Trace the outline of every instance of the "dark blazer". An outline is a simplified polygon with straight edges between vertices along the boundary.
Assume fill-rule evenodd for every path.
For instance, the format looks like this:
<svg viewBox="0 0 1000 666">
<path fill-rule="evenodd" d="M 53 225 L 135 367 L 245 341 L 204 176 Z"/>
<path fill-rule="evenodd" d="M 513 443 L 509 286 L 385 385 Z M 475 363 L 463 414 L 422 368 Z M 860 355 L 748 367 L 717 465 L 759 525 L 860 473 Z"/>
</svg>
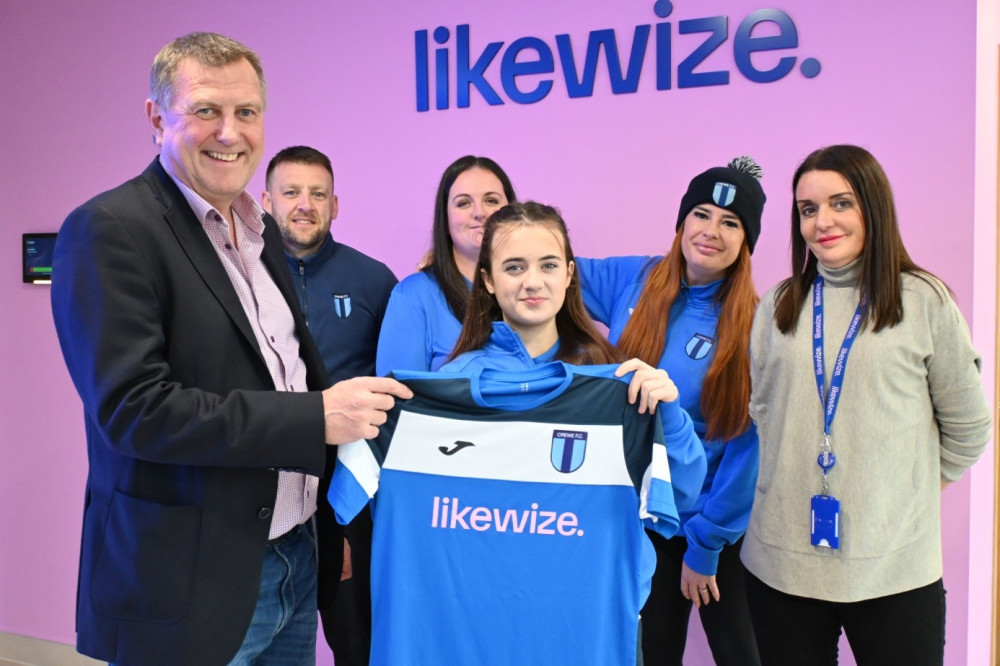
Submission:
<svg viewBox="0 0 1000 666">
<path fill-rule="evenodd" d="M 57 238 L 52 289 L 53 317 L 68 370 L 84 405 L 89 467 L 85 498 L 77 606 L 78 651 L 96 658 L 124 665 L 225 665 L 242 642 L 254 609 L 276 493 L 278 468 L 298 470 L 321 476 L 332 464 L 336 448 L 326 446 L 321 390 L 327 386 L 326 370 L 299 312 L 275 222 L 266 216 L 264 262 L 292 310 L 308 375 L 308 393 L 277 392 L 237 295 L 205 232 L 178 188 L 155 159 L 142 175 L 79 206 L 65 221 Z M 324 534 L 326 543 L 342 549 L 339 535 Z M 326 509 L 325 493 L 318 502 Z"/>
</svg>

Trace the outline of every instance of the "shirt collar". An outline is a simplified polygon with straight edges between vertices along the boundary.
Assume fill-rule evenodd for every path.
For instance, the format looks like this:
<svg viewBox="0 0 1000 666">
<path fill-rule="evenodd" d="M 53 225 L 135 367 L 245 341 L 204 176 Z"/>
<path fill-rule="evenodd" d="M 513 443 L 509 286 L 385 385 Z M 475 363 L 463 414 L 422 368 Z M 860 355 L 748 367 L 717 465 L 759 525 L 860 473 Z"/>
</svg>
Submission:
<svg viewBox="0 0 1000 666">
<path fill-rule="evenodd" d="M 264 226 L 263 219 L 264 211 L 252 196 L 244 190 L 237 196 L 232 205 L 232 209 L 238 219 L 244 223 L 248 229 L 259 235 L 263 234 Z M 200 222 L 204 224 L 210 215 L 223 215 L 216 208 L 178 178 L 160 155 L 160 163 L 168 175 L 178 187 Z"/>
</svg>

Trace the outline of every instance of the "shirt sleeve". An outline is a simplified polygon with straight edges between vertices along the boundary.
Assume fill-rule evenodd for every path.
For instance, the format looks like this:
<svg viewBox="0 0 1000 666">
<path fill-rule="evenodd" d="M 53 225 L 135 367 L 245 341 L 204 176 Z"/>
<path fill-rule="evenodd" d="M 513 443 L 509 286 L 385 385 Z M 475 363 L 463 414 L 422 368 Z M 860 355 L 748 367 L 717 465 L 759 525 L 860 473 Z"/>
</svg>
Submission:
<svg viewBox="0 0 1000 666">
<path fill-rule="evenodd" d="M 419 301 L 403 291 L 400 284 L 394 288 L 388 302 L 380 331 L 376 360 L 376 375 L 384 376 L 395 370 L 430 370 L 427 314 Z"/>
<path fill-rule="evenodd" d="M 376 300 L 378 306 L 376 310 L 376 322 L 380 329 L 385 318 L 389 300 L 395 288 L 398 283 L 397 279 L 389 268 L 380 265 L 382 277 L 378 288 Z"/>
<path fill-rule="evenodd" d="M 680 526 L 680 521 L 672 485 L 671 471 L 660 422 L 654 420 L 654 432 L 650 463 L 644 473 L 639 491 L 640 497 L 640 507 L 639 514 L 645 528 L 656 532 L 665 538 L 670 538 L 676 534 Z"/>
<path fill-rule="evenodd" d="M 753 501 L 759 466 L 758 454 L 759 444 L 756 427 L 752 425 L 745 433 L 727 442 L 714 444 L 725 448 L 701 511 L 691 516 L 685 524 L 684 531 L 688 541 L 688 547 L 684 559 L 690 568 L 703 575 L 716 575 L 719 554 L 724 546 L 734 544 L 746 531 Z"/>
<path fill-rule="evenodd" d="M 772 330 L 776 330 L 773 319 L 774 293 L 772 289 L 764 295 L 757 308 L 751 330 L 749 355 L 752 392 L 749 407 L 749 414 L 756 425 L 766 413 L 766 402 L 768 398 L 765 394 L 768 389 L 766 383 L 762 381 L 763 371 L 762 364 L 765 358 L 768 347 L 767 337 Z"/>
<path fill-rule="evenodd" d="M 942 480 L 955 481 L 979 458 L 989 440 L 991 431 L 991 413 L 982 387 L 981 370 L 981 358 L 973 347 L 968 327 L 955 302 L 941 286 L 937 288 L 941 306 L 930 311 L 933 353 L 927 361 L 927 379 L 940 437 L 940 459 Z"/>
<path fill-rule="evenodd" d="M 577 258 L 575 262 L 579 276 L 584 304 L 593 319 L 607 326 L 611 326 L 616 307 L 621 297 L 625 295 L 629 286 L 642 278 L 643 267 L 650 263 L 651 257 L 641 256 L 629 256 L 600 259 Z"/>
<path fill-rule="evenodd" d="M 340 524 L 347 525 L 377 493 L 380 476 L 380 467 L 366 439 L 356 441 L 338 446 L 338 463 L 335 468 L 328 493 L 328 500 L 333 509 L 337 520 Z"/>
<path fill-rule="evenodd" d="M 658 404 L 657 410 L 661 420 L 669 465 L 674 497 L 677 511 L 683 514 L 691 510 L 695 505 L 701 493 L 707 469 L 706 455 L 703 446 L 694 429 L 693 423 L 687 412 L 680 407 L 678 401 Z"/>
</svg>

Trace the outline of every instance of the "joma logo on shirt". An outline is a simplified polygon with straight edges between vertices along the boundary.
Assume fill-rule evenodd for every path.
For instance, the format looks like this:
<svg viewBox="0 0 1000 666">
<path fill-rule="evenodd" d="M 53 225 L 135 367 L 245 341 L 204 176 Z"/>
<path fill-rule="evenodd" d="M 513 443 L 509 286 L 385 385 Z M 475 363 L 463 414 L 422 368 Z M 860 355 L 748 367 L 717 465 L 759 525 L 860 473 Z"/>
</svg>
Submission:
<svg viewBox="0 0 1000 666">
<path fill-rule="evenodd" d="M 519 510 L 510 508 L 461 506 L 459 498 L 453 498 L 434 496 L 432 504 L 431 528 L 472 530 L 480 532 L 493 531 L 503 533 L 569 536 L 583 536 L 584 530 L 579 527 L 577 515 L 571 512 L 563 512 L 540 510 L 538 503 L 532 503 L 530 509 Z"/>
</svg>

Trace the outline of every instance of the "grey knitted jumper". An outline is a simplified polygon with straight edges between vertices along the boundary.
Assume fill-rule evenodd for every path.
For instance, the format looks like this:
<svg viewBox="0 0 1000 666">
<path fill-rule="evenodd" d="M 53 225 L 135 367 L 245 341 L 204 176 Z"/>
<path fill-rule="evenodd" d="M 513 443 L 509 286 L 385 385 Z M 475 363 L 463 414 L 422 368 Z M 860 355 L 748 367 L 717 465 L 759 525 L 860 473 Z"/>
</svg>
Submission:
<svg viewBox="0 0 1000 666">
<path fill-rule="evenodd" d="M 766 584 L 788 594 L 839 602 L 851 602 L 903 592 L 932 583 L 942 577 L 940 480 L 955 480 L 980 456 L 990 438 L 991 414 L 982 389 L 978 353 L 973 349 L 968 328 L 954 301 L 939 281 L 903 274 L 903 322 L 874 334 L 868 327 L 859 333 L 848 358 L 839 405 L 832 427 L 831 445 L 838 462 L 829 475 L 830 493 L 841 501 L 839 550 L 810 546 L 810 498 L 821 491 L 821 473 L 816 461 L 823 435 L 823 416 L 813 367 L 812 302 L 804 304 L 794 334 L 782 335 L 773 321 L 775 287 L 764 296 L 756 314 L 751 337 L 751 368 L 753 387 L 750 409 L 760 437 L 760 471 L 742 557 L 749 570 Z M 839 270 L 819 269 L 824 278 L 824 353 L 827 381 L 859 299 L 860 259 Z"/>
</svg>

